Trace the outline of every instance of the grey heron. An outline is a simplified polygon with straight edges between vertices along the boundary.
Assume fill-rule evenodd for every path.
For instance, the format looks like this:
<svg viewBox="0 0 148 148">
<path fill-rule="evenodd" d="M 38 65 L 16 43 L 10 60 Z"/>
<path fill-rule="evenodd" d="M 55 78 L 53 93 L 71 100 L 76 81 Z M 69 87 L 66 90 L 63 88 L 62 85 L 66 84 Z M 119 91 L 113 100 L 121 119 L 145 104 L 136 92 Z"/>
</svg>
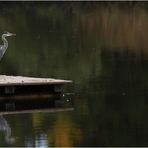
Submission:
<svg viewBox="0 0 148 148">
<path fill-rule="evenodd" d="M 5 52 L 8 47 L 8 40 L 7 42 L 6 37 L 10 36 L 14 36 L 17 35 L 9 32 L 4 32 L 2 35 L 2 37 L 3 45 L 0 45 L 0 60 L 1 60 Z"/>
</svg>

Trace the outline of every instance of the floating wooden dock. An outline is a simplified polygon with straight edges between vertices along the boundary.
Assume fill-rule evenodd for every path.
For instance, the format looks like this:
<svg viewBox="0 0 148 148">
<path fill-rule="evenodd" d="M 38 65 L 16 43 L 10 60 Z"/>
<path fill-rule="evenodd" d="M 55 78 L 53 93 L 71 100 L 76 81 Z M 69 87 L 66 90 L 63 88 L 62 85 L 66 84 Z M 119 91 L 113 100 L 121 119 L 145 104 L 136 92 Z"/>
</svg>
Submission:
<svg viewBox="0 0 148 148">
<path fill-rule="evenodd" d="M 17 107 L 18 110 L 25 107 L 25 104 L 28 108 L 28 105 L 31 109 L 31 105 L 34 104 L 34 107 L 36 104 L 36 107 L 41 106 L 41 108 L 45 106 L 47 107 L 47 104 L 51 103 L 53 106 L 52 102 L 53 104 L 55 100 L 60 98 L 63 94 L 63 86 L 69 84 L 73 82 L 69 80 L 54 79 L 46 78 L 45 78 L 23 77 L 25 76 L 12 76 L 0 75 L 0 111 L 3 110 L 11 110 Z"/>
<path fill-rule="evenodd" d="M 73 82 L 69 80 L 54 79 L 48 78 L 36 78 L 32 77 L 16 76 L 12 76 L 0 75 L 0 98 L 3 95 L 7 95 L 22 94 L 28 93 L 41 94 L 46 94 L 45 92 L 49 93 L 48 94 L 56 92 L 61 92 L 62 90 L 62 86 L 66 84 Z"/>
<path fill-rule="evenodd" d="M 65 84 L 73 82 L 69 80 L 54 79 L 50 78 L 38 78 L 30 77 L 18 76 L 14 76 L 0 75 L 0 86 L 9 86 L 24 85 L 50 85 Z"/>
</svg>

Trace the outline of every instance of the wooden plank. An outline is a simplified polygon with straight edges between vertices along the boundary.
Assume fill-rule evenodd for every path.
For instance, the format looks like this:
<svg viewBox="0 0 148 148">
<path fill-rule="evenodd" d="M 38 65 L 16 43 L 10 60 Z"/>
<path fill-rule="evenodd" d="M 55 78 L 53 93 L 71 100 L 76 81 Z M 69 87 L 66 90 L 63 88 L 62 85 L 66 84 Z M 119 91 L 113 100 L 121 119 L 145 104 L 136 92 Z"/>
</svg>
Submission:
<svg viewBox="0 0 148 148">
<path fill-rule="evenodd" d="M 67 80 L 56 79 L 50 78 L 37 78 L 33 77 L 17 76 L 12 76 L 0 75 L 0 86 L 7 86 L 22 85 L 49 85 L 64 84 L 70 83 L 73 81 Z"/>
</svg>

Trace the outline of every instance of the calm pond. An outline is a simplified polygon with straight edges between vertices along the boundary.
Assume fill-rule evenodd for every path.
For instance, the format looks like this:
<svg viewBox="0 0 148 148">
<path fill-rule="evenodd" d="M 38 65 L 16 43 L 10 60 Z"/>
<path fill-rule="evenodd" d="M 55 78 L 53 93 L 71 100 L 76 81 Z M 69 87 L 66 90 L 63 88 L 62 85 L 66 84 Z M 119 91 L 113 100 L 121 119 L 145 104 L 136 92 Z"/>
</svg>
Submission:
<svg viewBox="0 0 148 148">
<path fill-rule="evenodd" d="M 16 33 L 16 37 L 8 37 L 9 46 L 3 58 L 0 63 L 0 73 L 2 74 L 65 79 L 74 81 L 72 88 L 66 88 L 66 93 L 73 93 L 67 97 L 73 98 L 73 110 L 68 111 L 38 112 L 4 115 L 0 116 L 0 146 L 14 146 L 33 147 L 68 146 L 72 147 L 81 146 L 148 146 L 148 40 L 148 3 L 142 2 L 0 2 L 0 31 L 1 35 L 5 31 Z"/>
</svg>

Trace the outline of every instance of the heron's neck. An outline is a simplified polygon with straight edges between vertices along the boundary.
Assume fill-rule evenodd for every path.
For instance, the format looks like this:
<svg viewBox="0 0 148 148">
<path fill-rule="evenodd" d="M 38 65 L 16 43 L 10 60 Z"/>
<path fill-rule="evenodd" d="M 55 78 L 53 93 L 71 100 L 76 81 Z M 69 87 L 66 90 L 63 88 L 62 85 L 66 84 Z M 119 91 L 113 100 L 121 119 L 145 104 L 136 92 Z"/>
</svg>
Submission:
<svg viewBox="0 0 148 148">
<path fill-rule="evenodd" d="M 8 41 L 6 40 L 5 36 L 2 35 L 2 40 L 4 44 L 5 49 L 7 49 L 8 45 Z"/>
</svg>

